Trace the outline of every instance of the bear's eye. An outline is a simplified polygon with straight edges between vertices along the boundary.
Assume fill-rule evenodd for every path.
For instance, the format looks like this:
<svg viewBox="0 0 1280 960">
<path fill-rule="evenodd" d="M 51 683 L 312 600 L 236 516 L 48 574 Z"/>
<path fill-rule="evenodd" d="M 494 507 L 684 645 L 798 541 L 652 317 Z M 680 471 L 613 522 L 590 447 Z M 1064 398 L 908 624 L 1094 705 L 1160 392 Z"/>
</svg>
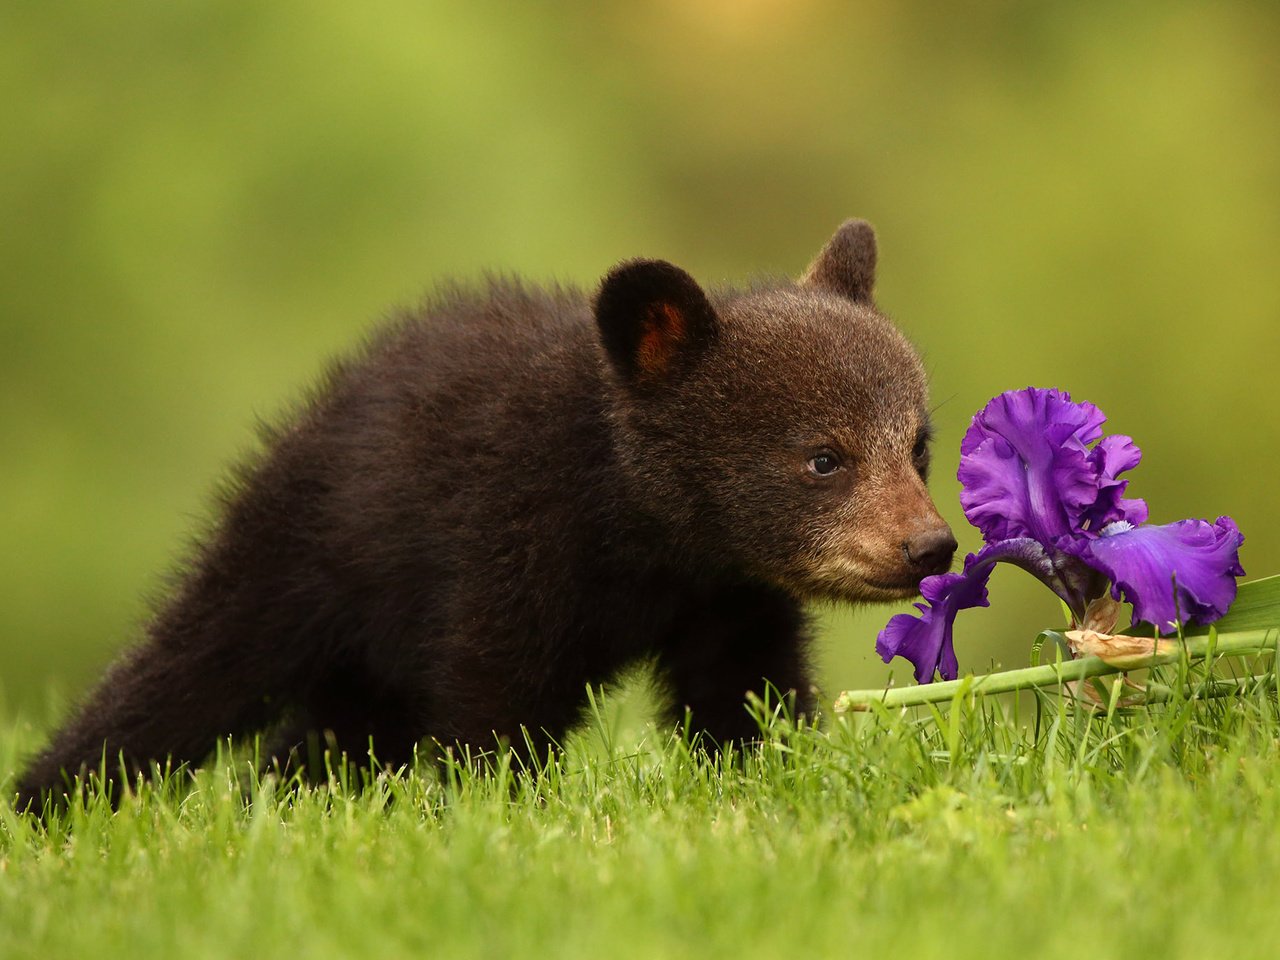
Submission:
<svg viewBox="0 0 1280 960">
<path fill-rule="evenodd" d="M 918 434 L 912 450 L 912 460 L 920 477 L 927 481 L 928 477 L 930 460 L 929 451 L 929 445 L 931 438 L 931 432 L 928 427 L 923 427 Z"/>
<path fill-rule="evenodd" d="M 928 442 L 929 438 L 927 434 L 921 433 L 916 440 L 912 453 L 913 459 L 918 461 L 924 457 L 928 451 Z"/>
<path fill-rule="evenodd" d="M 841 469 L 841 463 L 836 454 L 830 451 L 821 451 L 807 461 L 808 470 L 813 475 L 821 477 L 829 476 Z"/>
</svg>

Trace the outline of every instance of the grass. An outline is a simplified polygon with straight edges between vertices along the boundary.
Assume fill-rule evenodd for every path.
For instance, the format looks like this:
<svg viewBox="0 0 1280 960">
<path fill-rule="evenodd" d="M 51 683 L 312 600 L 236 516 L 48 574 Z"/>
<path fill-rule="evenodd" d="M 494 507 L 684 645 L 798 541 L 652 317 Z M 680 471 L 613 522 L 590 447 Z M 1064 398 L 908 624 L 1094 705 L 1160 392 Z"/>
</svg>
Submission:
<svg viewBox="0 0 1280 960">
<path fill-rule="evenodd" d="M 194 775 L 179 774 L 126 800 L 118 814 L 94 799 L 44 830 L 0 806 L 0 957 L 480 956 L 487 957 L 1091 957 L 1270 957 L 1280 937 L 1280 717 L 1274 683 L 1240 698 L 1171 701 L 1138 712 L 1089 713 L 1046 697 L 1037 723 L 1014 703 L 987 701 L 903 714 L 878 710 L 833 721 L 825 731 L 798 728 L 775 716 L 765 745 L 717 764 L 682 740 L 652 730 L 623 738 L 595 711 L 596 734 L 576 737 L 562 756 L 533 775 L 408 772 L 353 791 L 336 776 L 326 789 L 286 789 L 227 752 Z M 0 770 L 10 771 L 37 737 L 21 724 L 0 733 Z"/>
</svg>

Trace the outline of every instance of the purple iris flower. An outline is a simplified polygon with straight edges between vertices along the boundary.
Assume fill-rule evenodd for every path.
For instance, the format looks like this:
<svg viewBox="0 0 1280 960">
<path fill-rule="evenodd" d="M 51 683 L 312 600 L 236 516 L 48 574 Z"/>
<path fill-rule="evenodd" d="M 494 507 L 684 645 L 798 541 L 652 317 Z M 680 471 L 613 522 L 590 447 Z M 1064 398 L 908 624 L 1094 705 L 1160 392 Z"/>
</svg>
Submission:
<svg viewBox="0 0 1280 960">
<path fill-rule="evenodd" d="M 927 577 L 920 586 L 925 603 L 916 603 L 919 613 L 894 615 L 877 638 L 877 651 L 886 662 L 899 655 L 913 662 L 917 682 L 956 678 L 958 667 L 952 644 L 952 626 L 958 610 L 987 605 L 987 581 L 996 562 L 1012 563 L 1035 575 L 1067 604 L 1077 625 L 1082 624 L 1088 602 L 1107 593 L 1134 606 L 1134 619 L 1151 623 L 1163 633 L 1177 628 L 1177 622 L 1205 624 L 1222 617 L 1236 596 L 1236 577 L 1244 575 L 1237 554 L 1244 539 L 1230 516 L 1212 522 L 1190 519 L 1164 525 L 1148 525 L 1145 501 L 1123 497 L 1128 481 L 1117 477 L 1138 464 L 1142 453 L 1128 436 L 1101 436 L 1105 416 L 1093 404 L 1072 402 L 1069 394 L 1053 389 L 1027 388 L 998 395 L 979 411 L 962 441 L 958 478 L 962 485 L 961 503 L 970 522 L 981 531 L 986 546 L 966 558 L 962 572 Z"/>
</svg>

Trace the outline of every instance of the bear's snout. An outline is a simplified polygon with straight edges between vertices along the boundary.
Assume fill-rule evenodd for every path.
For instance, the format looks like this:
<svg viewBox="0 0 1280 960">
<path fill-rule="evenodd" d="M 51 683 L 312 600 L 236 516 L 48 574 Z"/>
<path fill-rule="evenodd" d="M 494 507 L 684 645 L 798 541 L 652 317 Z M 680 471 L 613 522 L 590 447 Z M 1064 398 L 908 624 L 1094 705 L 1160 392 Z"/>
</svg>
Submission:
<svg viewBox="0 0 1280 960">
<path fill-rule="evenodd" d="M 902 542 L 902 553 L 909 566 L 926 576 L 945 572 L 949 569 L 958 544 L 949 526 L 943 524 L 914 534 Z"/>
</svg>

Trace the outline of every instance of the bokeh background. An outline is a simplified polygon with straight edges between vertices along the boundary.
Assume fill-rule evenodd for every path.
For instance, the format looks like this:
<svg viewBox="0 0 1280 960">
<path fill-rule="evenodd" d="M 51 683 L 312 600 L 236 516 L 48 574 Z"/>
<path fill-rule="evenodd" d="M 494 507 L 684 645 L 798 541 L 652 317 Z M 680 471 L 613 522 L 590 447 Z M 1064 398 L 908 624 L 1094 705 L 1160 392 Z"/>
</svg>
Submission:
<svg viewBox="0 0 1280 960">
<path fill-rule="evenodd" d="M 708 283 L 764 272 L 798 273 L 843 217 L 860 214 L 878 225 L 883 260 L 877 297 L 927 355 L 937 408 L 934 494 L 967 550 L 979 543 L 959 512 L 954 474 L 959 439 L 972 413 L 996 392 L 1029 384 L 1060 386 L 1101 406 L 1146 452 L 1130 490 L 1149 499 L 1155 521 L 1233 514 L 1248 537 L 1243 562 L 1252 576 L 1280 571 L 1280 513 L 1275 506 L 1276 366 L 1280 351 L 1280 19 L 1272 3 L 935 4 L 744 0 L 596 3 L 272 2 L 17 2 L 0 11 L 0 265 L 0 709 L 44 720 L 62 696 L 76 696 L 125 643 L 207 510 L 210 491 L 230 460 L 252 445 L 255 418 L 273 416 L 370 323 L 442 280 L 497 268 L 589 286 L 616 260 L 640 254 L 671 258 Z M 1061 621 L 1056 600 L 1013 569 L 993 578 L 991 609 L 962 616 L 957 637 L 964 668 L 1023 665 L 1036 630 Z M 893 609 L 822 612 L 823 681 L 828 690 L 886 682 L 873 637 Z"/>
</svg>

